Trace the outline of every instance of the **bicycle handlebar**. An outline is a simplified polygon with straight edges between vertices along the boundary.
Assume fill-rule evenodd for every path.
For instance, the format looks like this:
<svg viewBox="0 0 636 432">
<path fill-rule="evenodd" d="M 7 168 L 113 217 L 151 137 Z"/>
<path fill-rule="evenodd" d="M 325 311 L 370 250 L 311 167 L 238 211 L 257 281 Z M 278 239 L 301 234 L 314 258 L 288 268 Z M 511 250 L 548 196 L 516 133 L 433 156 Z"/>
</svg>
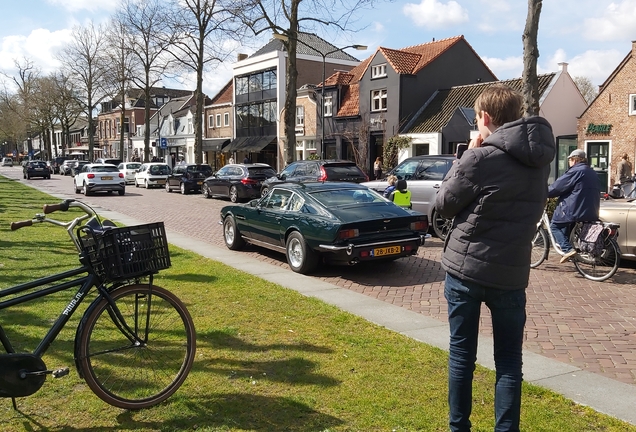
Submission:
<svg viewBox="0 0 636 432">
<path fill-rule="evenodd" d="M 14 231 L 23 227 L 27 226 L 31 226 L 33 225 L 33 221 L 31 220 L 24 220 L 26 221 L 12 222 L 11 225 L 11 230 Z"/>
<path fill-rule="evenodd" d="M 44 214 L 49 214 L 59 210 L 66 211 L 68 210 L 69 206 L 69 205 L 68 201 L 63 201 L 62 203 L 54 204 L 46 204 L 43 206 L 43 210 Z"/>
</svg>

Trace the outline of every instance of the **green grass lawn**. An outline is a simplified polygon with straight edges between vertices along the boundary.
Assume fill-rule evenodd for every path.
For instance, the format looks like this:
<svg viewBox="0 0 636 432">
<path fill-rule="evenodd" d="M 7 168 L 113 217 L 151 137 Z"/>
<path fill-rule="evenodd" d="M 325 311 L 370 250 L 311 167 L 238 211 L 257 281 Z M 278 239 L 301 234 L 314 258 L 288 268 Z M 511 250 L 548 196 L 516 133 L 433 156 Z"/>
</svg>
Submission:
<svg viewBox="0 0 636 432">
<path fill-rule="evenodd" d="M 41 390 L 33 396 L 18 399 L 19 412 L 13 410 L 10 399 L 0 400 L 0 423 L 3 431 L 245 431 L 447 431 L 447 354 L 300 294 L 171 245 L 172 267 L 156 276 L 155 283 L 173 291 L 186 303 L 197 327 L 198 350 L 191 374 L 176 394 L 158 407 L 132 412 L 110 407 L 97 398 L 78 376 L 73 359 L 74 332 L 87 301 L 43 357 L 48 368 L 70 367 L 70 375 L 60 379 L 48 378 Z M 45 223 L 11 232 L 9 222 L 31 218 L 44 205 L 58 200 L 13 181 L 0 177 L 0 289 L 63 269 L 74 268 L 78 257 L 65 231 Z M 548 390 L 527 384 L 523 388 L 522 425 L 523 431 L 636 431 L 635 427 L 576 404 Z M 28 304 L 0 311 L 0 323 L 20 350 L 32 350 L 69 299 L 71 293 L 59 293 Z M 473 431 L 492 431 L 494 373 L 478 366 L 474 389 Z"/>
</svg>

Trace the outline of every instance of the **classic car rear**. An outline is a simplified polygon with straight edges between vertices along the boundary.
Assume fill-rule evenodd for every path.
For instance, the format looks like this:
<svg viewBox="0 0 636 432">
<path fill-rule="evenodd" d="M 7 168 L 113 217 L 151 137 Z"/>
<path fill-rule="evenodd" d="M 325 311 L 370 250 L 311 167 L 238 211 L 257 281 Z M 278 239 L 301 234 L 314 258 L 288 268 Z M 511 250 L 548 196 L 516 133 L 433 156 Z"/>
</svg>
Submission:
<svg viewBox="0 0 636 432">
<path fill-rule="evenodd" d="M 636 199 L 628 199 L 624 200 L 620 199 L 618 200 L 611 200 L 607 201 L 601 200 L 600 212 L 599 213 L 600 219 L 604 222 L 611 222 L 620 224 L 617 241 L 619 245 L 621 253 L 621 258 L 631 260 L 636 260 Z"/>
<path fill-rule="evenodd" d="M 226 247 L 233 250 L 241 249 L 246 242 L 286 253 L 289 265 L 294 272 L 308 273 L 314 270 L 320 262 L 351 265 L 366 261 L 387 261 L 416 254 L 420 245 L 423 244 L 428 225 L 427 217 L 417 212 L 401 208 L 366 187 L 350 183 L 286 183 L 274 186 L 267 195 L 243 205 L 228 205 L 221 209 L 221 220 Z"/>
<path fill-rule="evenodd" d="M 122 197 L 125 193 L 125 181 L 124 176 L 115 165 L 109 164 L 86 164 L 82 169 L 74 178 L 74 189 L 75 193 L 82 193 L 87 196 L 96 192 L 104 192 L 111 193 L 116 191 Z"/>
</svg>

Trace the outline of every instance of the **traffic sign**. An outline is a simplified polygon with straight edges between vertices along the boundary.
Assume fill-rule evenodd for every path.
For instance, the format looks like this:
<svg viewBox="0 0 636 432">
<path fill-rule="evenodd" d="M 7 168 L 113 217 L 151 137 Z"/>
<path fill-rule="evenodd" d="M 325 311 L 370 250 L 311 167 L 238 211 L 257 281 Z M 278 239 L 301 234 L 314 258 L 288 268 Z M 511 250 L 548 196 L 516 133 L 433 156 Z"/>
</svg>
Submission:
<svg viewBox="0 0 636 432">
<path fill-rule="evenodd" d="M 167 138 L 162 138 L 164 137 L 160 138 L 160 146 L 162 149 L 166 149 L 167 147 Z"/>
</svg>

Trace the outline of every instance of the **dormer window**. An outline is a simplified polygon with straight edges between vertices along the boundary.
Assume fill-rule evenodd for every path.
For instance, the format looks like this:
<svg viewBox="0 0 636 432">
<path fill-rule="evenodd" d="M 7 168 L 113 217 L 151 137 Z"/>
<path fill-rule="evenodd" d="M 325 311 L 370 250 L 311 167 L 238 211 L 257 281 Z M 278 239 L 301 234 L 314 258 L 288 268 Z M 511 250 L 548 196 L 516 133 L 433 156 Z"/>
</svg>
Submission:
<svg viewBox="0 0 636 432">
<path fill-rule="evenodd" d="M 384 64 L 372 66 L 371 71 L 371 79 L 385 77 L 387 76 L 386 67 L 386 63 Z"/>
</svg>

